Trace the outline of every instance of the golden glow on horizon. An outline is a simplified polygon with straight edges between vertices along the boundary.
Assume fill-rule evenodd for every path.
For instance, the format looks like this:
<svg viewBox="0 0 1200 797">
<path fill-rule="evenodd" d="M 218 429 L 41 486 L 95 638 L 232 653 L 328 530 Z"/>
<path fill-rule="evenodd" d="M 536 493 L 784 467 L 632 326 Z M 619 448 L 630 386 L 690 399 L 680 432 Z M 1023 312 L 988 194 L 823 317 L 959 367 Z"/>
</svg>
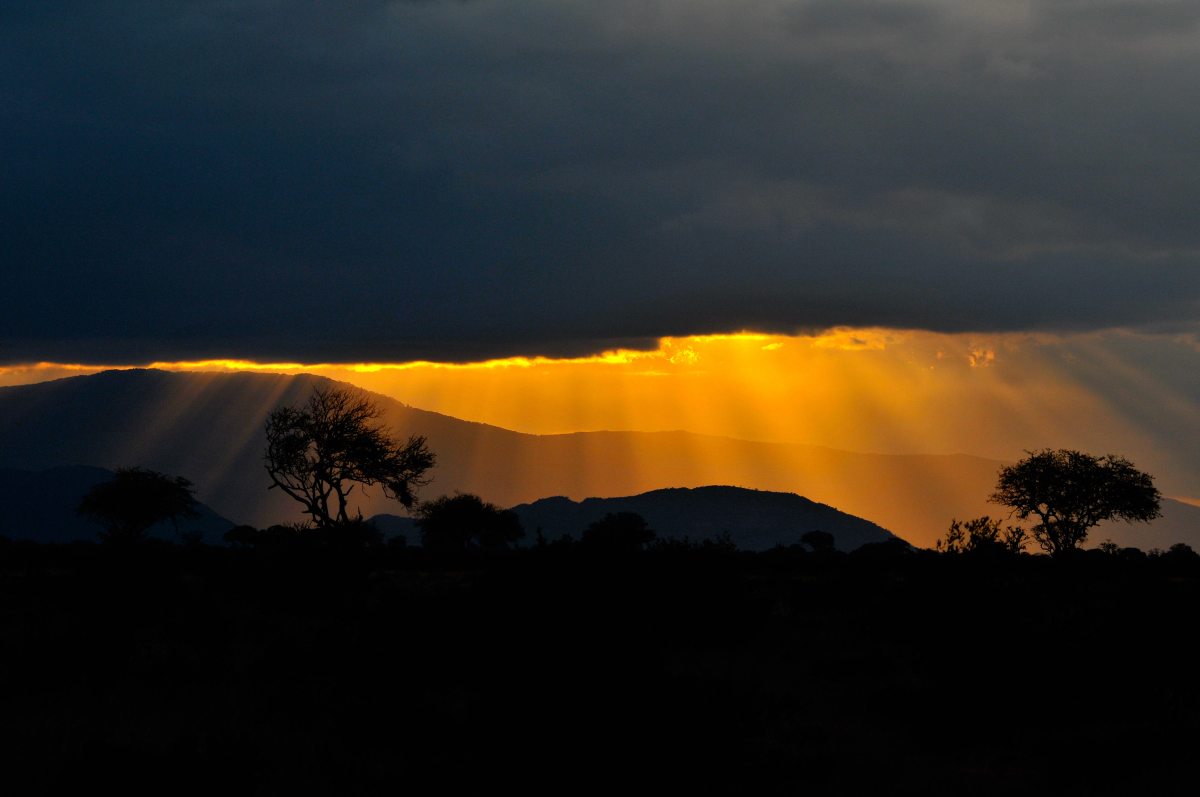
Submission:
<svg viewBox="0 0 1200 797">
<path fill-rule="evenodd" d="M 1177 359 L 1179 373 L 1200 366 L 1200 354 L 1193 340 L 1114 332 L 1067 336 L 1036 334 L 940 334 L 908 330 L 835 328 L 819 334 L 788 336 L 751 333 L 664 338 L 650 351 L 618 349 L 580 358 L 516 357 L 469 363 L 258 363 L 236 360 L 160 363 L 147 366 L 166 370 L 312 373 L 352 383 L 423 409 L 525 432 L 545 434 L 591 430 L 688 431 L 771 442 L 815 444 L 839 449 L 893 453 L 964 453 L 1015 460 L 1024 449 L 1046 446 L 1123 453 L 1155 473 L 1182 472 L 1167 450 L 1188 440 L 1200 421 L 1198 401 L 1165 383 L 1162 373 L 1147 369 L 1135 347 L 1148 346 Z M 104 370 L 103 366 L 39 363 L 0 368 L 0 385 L 22 384 Z M 1175 494 L 1200 494 L 1200 473 L 1168 488 Z M 1164 417 L 1175 431 L 1156 426 Z"/>
<path fill-rule="evenodd" d="M 48 362 L 0 366 L 0 378 L 54 371 L 74 371 L 92 373 L 108 370 L 156 369 L 176 371 L 244 371 L 286 373 L 343 370 L 355 373 L 371 373 L 422 369 L 467 370 L 591 364 L 625 364 L 642 359 L 662 357 L 666 351 L 669 359 L 687 351 L 686 342 L 708 343 L 716 341 L 758 341 L 771 340 L 772 336 L 755 333 L 736 333 L 682 338 L 661 338 L 657 350 L 637 350 L 621 349 L 606 351 L 596 355 L 575 358 L 515 357 L 461 363 L 420 360 L 400 363 L 260 363 L 246 360 L 216 359 L 199 361 L 157 362 L 141 365 L 96 365 L 53 363 Z M 764 346 L 765 351 L 782 347 L 781 342 Z"/>
</svg>

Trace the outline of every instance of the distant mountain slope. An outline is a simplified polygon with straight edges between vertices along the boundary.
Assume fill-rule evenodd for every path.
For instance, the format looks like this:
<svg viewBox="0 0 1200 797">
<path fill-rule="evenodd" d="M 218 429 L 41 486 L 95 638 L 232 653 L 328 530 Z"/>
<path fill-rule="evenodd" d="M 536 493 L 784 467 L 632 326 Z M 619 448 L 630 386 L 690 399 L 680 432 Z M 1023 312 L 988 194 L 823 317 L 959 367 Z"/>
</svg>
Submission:
<svg viewBox="0 0 1200 797">
<path fill-rule="evenodd" d="M 97 540 L 97 525 L 75 514 L 74 509 L 82 497 L 96 484 L 111 480 L 114 476 L 113 472 L 101 468 L 82 466 L 67 466 L 38 471 L 29 471 L 0 468 L 0 534 L 14 540 L 32 540 L 42 543 L 63 543 L 79 540 Z M 223 533 L 233 527 L 233 523 L 202 504 L 199 508 L 200 518 L 180 522 L 180 530 L 199 530 L 204 532 L 204 542 L 220 545 Z M 173 541 L 180 541 L 172 524 L 164 523 L 150 529 L 151 536 Z"/>
<path fill-rule="evenodd" d="M 887 456 L 851 453 L 813 446 L 776 445 L 680 432 L 596 432 L 542 436 L 519 433 L 408 407 L 390 398 L 376 395 L 389 423 L 399 432 L 424 434 L 439 458 L 426 497 L 459 490 L 476 492 L 506 507 L 556 494 L 576 499 L 636 495 L 653 489 L 727 484 L 801 494 L 880 524 L 919 544 L 931 543 L 952 516 L 971 512 L 991 485 L 998 462 L 963 456 Z M 314 385 L 331 382 L 321 377 L 236 373 L 178 373 L 150 370 L 116 371 L 0 389 L 0 465 L 34 470 L 73 463 L 112 468 L 138 464 L 194 480 L 201 500 L 226 517 L 260 526 L 300 517 L 295 503 L 269 486 L 261 461 L 264 419 L 273 406 L 304 401 Z M 364 516 L 395 511 L 398 507 L 373 491 L 359 501 Z"/>
<path fill-rule="evenodd" d="M 895 536 L 878 525 L 791 493 L 772 492 L 725 486 L 657 490 L 634 496 L 607 498 L 589 498 L 577 503 L 561 496 L 543 499 L 514 507 L 528 535 L 526 545 L 539 527 L 546 539 L 555 539 L 565 534 L 577 539 L 588 526 L 608 513 L 633 512 L 641 515 L 660 538 L 689 538 L 697 542 L 727 532 L 739 549 L 761 551 L 780 543 L 787 545 L 798 543 L 801 535 L 814 529 L 833 534 L 837 549 L 849 551 L 871 542 L 881 542 Z"/>
<path fill-rule="evenodd" d="M 438 457 L 433 483 L 423 491 L 424 498 L 459 490 L 475 492 L 500 505 L 512 506 L 555 495 L 573 498 L 630 496 L 664 488 L 722 484 L 798 494 L 879 524 L 915 544 L 930 547 L 952 519 L 997 514 L 997 507 L 986 503 L 1001 462 L 963 455 L 885 455 L 854 453 L 813 446 L 771 444 L 681 432 L 592 432 L 544 436 L 524 434 L 409 407 L 385 396 L 375 395 L 395 431 L 425 435 Z M 261 462 L 264 418 L 275 405 L 304 401 L 314 385 L 331 383 L 322 377 L 239 373 L 177 373 L 149 370 L 107 372 L 0 390 L 0 466 L 31 469 L 78 464 L 112 468 L 138 464 L 194 480 L 199 498 L 221 515 L 258 526 L 300 518 L 297 505 L 270 485 Z M 397 512 L 398 506 L 371 490 L 358 504 L 365 516 Z M 1182 515 L 1171 523 L 1191 523 Z"/>
<path fill-rule="evenodd" d="M 1200 507 L 1170 499 L 1163 499 L 1161 507 L 1162 517 L 1148 524 L 1140 523 L 1111 522 L 1101 524 L 1090 532 L 1087 547 L 1095 547 L 1108 538 L 1123 547 L 1134 547 L 1146 550 L 1157 548 L 1164 550 L 1176 543 L 1184 542 L 1200 553 Z"/>
</svg>

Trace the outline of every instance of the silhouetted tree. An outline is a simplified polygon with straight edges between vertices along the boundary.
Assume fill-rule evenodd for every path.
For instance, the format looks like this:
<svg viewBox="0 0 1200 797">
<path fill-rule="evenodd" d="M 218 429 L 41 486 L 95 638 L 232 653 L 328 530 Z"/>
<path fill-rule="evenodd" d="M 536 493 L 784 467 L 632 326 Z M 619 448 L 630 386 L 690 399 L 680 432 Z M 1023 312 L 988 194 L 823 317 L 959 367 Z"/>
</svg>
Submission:
<svg viewBox="0 0 1200 797">
<path fill-rule="evenodd" d="M 271 489 L 277 487 L 302 504 L 315 526 L 321 529 L 350 523 L 347 508 L 348 498 L 356 483 L 361 487 L 380 485 L 385 496 L 397 500 L 408 509 L 415 504 L 415 489 L 428 483 L 424 476 L 436 459 L 426 446 L 425 438 L 414 435 L 402 443 L 392 438 L 389 428 L 377 422 L 383 413 L 376 403 L 358 391 L 332 387 L 315 389 L 304 407 L 283 406 L 271 412 L 266 423 L 265 466 L 273 482 Z"/>
<path fill-rule="evenodd" d="M 1166 552 L 1162 552 L 1157 558 L 1160 565 L 1166 568 L 1169 573 L 1179 576 L 1193 576 L 1200 572 L 1200 556 L 1188 545 L 1184 543 L 1175 543 Z"/>
<path fill-rule="evenodd" d="M 993 520 L 986 516 L 963 522 L 953 519 L 945 539 L 937 539 L 935 546 L 936 550 L 952 554 L 971 552 L 998 552 L 1021 553 L 1027 543 L 1027 533 L 1023 528 L 1011 525 L 1006 528 L 1002 528 L 1000 519 Z"/>
<path fill-rule="evenodd" d="M 1146 553 L 1135 547 L 1126 547 L 1124 548 L 1120 548 L 1118 554 L 1121 558 L 1127 561 L 1143 561 L 1147 558 Z"/>
<path fill-rule="evenodd" d="M 1174 556 L 1187 561 L 1200 563 L 1200 554 L 1197 554 L 1187 543 L 1174 543 L 1163 556 Z"/>
<path fill-rule="evenodd" d="M 76 513 L 101 525 L 100 537 L 103 541 L 112 544 L 128 545 L 145 540 L 148 529 L 160 522 L 170 521 L 178 532 L 178 523 L 181 519 L 198 517 L 192 484 L 189 480 L 135 467 L 118 469 L 113 480 L 97 484 L 82 498 L 76 508 Z"/>
<path fill-rule="evenodd" d="M 818 530 L 814 530 L 806 533 L 801 536 L 800 541 L 812 548 L 815 551 L 824 551 L 833 550 L 835 543 L 835 539 L 833 535 L 827 532 Z"/>
<path fill-rule="evenodd" d="M 1023 520 L 1035 515 L 1039 521 L 1032 529 L 1032 535 L 1045 552 L 1058 556 L 1085 543 L 1089 529 L 1101 522 L 1116 519 L 1144 522 L 1160 517 L 1160 493 L 1154 486 L 1151 476 L 1138 470 L 1126 458 L 1110 455 L 1098 458 L 1077 451 L 1047 449 L 1028 456 L 1015 465 L 1001 468 L 997 490 L 988 500 L 1011 508 L 1016 516 Z"/>
<path fill-rule="evenodd" d="M 605 550 L 618 551 L 640 550 L 644 545 L 653 541 L 657 535 L 648 528 L 646 520 L 638 514 L 630 512 L 607 513 L 604 518 L 594 522 L 582 533 L 582 542 L 589 546 Z"/>
<path fill-rule="evenodd" d="M 225 542 L 234 546 L 252 546 L 256 544 L 258 540 L 258 531 L 255 527 L 247 525 L 239 525 L 225 532 L 222 537 Z"/>
<path fill-rule="evenodd" d="M 419 529 L 423 546 L 431 551 L 461 552 L 473 547 L 493 550 L 505 548 L 525 535 L 517 513 L 484 501 L 479 496 L 468 493 L 459 493 L 453 496 L 444 495 L 434 501 L 421 503 L 416 511 L 417 517 L 416 525 Z"/>
</svg>

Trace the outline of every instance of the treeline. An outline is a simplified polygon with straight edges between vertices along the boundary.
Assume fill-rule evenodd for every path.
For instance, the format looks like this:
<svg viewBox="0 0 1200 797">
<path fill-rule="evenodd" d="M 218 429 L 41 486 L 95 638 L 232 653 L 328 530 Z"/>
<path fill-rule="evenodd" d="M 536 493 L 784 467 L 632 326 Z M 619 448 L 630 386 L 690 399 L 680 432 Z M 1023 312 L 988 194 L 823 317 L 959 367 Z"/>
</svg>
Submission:
<svg viewBox="0 0 1200 797">
<path fill-rule="evenodd" d="M 1010 550 L 1003 542 L 968 536 L 965 543 L 954 539 L 940 550 L 915 548 L 899 538 L 864 545 L 849 553 L 836 550 L 826 532 L 807 532 L 800 541 L 759 552 L 740 550 L 728 534 L 702 539 L 657 537 L 639 516 L 622 513 L 625 517 L 610 515 L 594 524 L 577 539 L 567 535 L 549 540 L 538 530 L 521 545 L 463 544 L 463 534 L 453 534 L 451 544 L 435 542 L 426 534 L 425 545 L 412 544 L 403 536 L 386 537 L 372 523 L 357 521 L 324 530 L 301 524 L 271 526 L 265 529 L 239 525 L 224 535 L 226 545 L 208 545 L 195 541 L 181 545 L 150 537 L 134 546 L 115 546 L 103 541 L 79 541 L 63 544 L 15 540 L 0 535 L 0 568 L 12 569 L 89 562 L 125 567 L 137 562 L 175 561 L 219 566 L 223 562 L 238 562 L 241 566 L 305 561 L 364 570 L 483 570 L 513 566 L 557 566 L 566 561 L 610 568 L 615 562 L 641 567 L 715 560 L 734 570 L 827 571 L 887 569 L 912 575 L 959 569 L 1014 573 L 1051 573 L 1078 570 L 1156 574 L 1168 577 L 1200 578 L 1200 555 L 1183 542 L 1164 550 L 1121 547 L 1105 542 L 1095 549 L 1076 549 L 1070 556 L 1048 557 Z"/>
<path fill-rule="evenodd" d="M 639 546 L 532 538 L 528 547 L 436 550 L 292 529 L 265 529 L 232 546 L 0 543 L 0 747 L 8 757 L 5 782 L 15 794 L 119 782 L 124 793 L 204 793 L 220 790 L 272 795 L 452 791 L 485 792 L 514 782 L 533 792 L 617 790 L 636 782 L 658 791 L 731 794 L 856 793 L 921 790 L 936 793 L 1160 793 L 1198 776 L 1194 748 L 1200 740 L 1200 688 L 1194 678 L 1191 631 L 1200 615 L 1200 566 L 1185 547 L 1154 553 L 1090 550 L 1063 557 L 1033 556 L 980 546 L 953 553 L 914 550 L 897 541 L 845 553 L 800 543 L 759 553 L 738 551 L 726 540 L 642 540 Z"/>
</svg>

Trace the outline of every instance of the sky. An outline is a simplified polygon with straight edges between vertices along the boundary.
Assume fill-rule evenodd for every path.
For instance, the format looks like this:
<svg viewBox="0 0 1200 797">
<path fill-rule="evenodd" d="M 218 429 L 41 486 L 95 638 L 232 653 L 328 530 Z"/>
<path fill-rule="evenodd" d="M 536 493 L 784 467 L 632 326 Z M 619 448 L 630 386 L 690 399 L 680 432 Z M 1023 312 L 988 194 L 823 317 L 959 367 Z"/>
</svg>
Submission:
<svg viewBox="0 0 1200 797">
<path fill-rule="evenodd" d="M 1057 442 L 1142 455 L 1200 496 L 1195 372 L 1200 290 L 1200 104 L 1200 2 L 1176 0 L 343 0 L 5 0 L 0 10 L 0 228 L 0 384 L 105 366 L 220 361 L 286 366 L 390 366 L 328 369 L 421 407 L 534 432 L 602 428 L 672 428 L 872 450 L 962 451 L 1006 458 Z"/>
<path fill-rule="evenodd" d="M 430 0 L 423 2 L 280 0 L 7 0 L 0 9 L 0 262 L 5 267 L 0 358 L 8 362 L 172 361 L 226 358 L 271 362 L 474 361 L 514 356 L 581 356 L 615 348 L 653 348 L 660 337 L 752 331 L 792 333 L 842 326 L 962 331 L 1084 331 L 1113 327 L 1176 332 L 1196 329 L 1200 107 L 1193 101 L 1200 56 L 1200 3 L 1163 0 L 1012 2 L 1005 0 Z"/>
</svg>

